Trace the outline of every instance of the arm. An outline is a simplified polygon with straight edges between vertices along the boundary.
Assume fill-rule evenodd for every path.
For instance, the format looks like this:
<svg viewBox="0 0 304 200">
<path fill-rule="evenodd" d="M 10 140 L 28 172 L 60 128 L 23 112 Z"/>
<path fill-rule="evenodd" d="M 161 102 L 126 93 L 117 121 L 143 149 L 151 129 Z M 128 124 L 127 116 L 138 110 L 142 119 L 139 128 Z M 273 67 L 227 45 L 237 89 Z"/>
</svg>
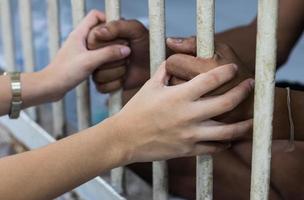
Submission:
<svg viewBox="0 0 304 200">
<path fill-rule="evenodd" d="M 51 199 L 74 188 L 106 171 L 115 167 L 136 162 L 147 162 L 157 160 L 164 160 L 182 156 L 190 156 L 221 151 L 230 146 L 221 141 L 229 141 L 242 136 L 252 127 L 252 119 L 232 124 L 223 124 L 209 119 L 215 116 L 231 110 L 247 97 L 252 89 L 252 80 L 247 80 L 225 94 L 217 97 L 202 99 L 200 97 L 234 77 L 236 70 L 233 65 L 227 65 L 198 76 L 194 79 L 178 86 L 167 86 L 168 78 L 164 63 L 155 74 L 118 114 L 91 128 L 42 148 L 36 150 L 5 158 L 0 160 L 0 195 L 2 199 L 19 200 L 28 200 Z"/>
<path fill-rule="evenodd" d="M 43 103 L 54 101 L 61 99 L 64 95 L 67 92 L 89 77 L 96 68 L 108 62 L 113 62 L 125 58 L 130 54 L 130 50 L 127 46 L 121 45 L 111 45 L 104 48 L 93 50 L 88 50 L 86 46 L 86 39 L 89 32 L 92 27 L 104 20 L 105 16 L 101 13 L 96 11 L 91 11 L 87 16 L 71 34 L 65 42 L 52 62 L 42 70 L 38 72 L 21 74 L 21 77 L 23 108 L 25 108 Z M 0 89 L 1 93 L 0 98 L 0 116 L 3 115 L 8 114 L 12 96 L 10 86 L 10 81 L 8 76 L 0 76 Z"/>
</svg>

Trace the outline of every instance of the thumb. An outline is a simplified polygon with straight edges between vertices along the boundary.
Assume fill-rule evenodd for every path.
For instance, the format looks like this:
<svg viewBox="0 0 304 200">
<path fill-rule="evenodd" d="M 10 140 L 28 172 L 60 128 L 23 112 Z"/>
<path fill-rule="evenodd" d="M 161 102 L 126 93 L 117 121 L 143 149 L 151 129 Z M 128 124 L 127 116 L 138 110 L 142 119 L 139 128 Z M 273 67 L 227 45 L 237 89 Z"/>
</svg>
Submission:
<svg viewBox="0 0 304 200">
<path fill-rule="evenodd" d="M 151 78 L 152 81 L 163 86 L 164 86 L 168 85 L 169 79 L 170 78 L 167 72 L 166 67 L 166 61 L 164 61 L 159 67 L 155 73 Z"/>
<path fill-rule="evenodd" d="M 168 38 L 166 42 L 169 49 L 170 49 L 176 53 L 181 53 L 193 55 L 196 55 L 196 38 L 194 37 L 189 37 L 187 38 Z"/>
<path fill-rule="evenodd" d="M 131 51 L 132 50 L 128 47 L 123 45 L 111 45 L 106 47 L 95 50 L 89 51 L 87 52 L 86 57 L 88 65 L 90 71 L 92 71 L 104 64 L 117 61 L 124 59 L 130 55 Z"/>
</svg>

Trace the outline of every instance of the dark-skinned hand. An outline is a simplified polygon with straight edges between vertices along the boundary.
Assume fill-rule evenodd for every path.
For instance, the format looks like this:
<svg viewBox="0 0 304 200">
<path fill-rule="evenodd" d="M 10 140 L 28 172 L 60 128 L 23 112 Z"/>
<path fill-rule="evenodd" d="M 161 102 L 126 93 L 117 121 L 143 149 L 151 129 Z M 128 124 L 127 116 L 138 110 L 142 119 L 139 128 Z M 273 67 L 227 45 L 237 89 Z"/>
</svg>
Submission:
<svg viewBox="0 0 304 200">
<path fill-rule="evenodd" d="M 176 39 L 168 38 L 167 43 L 168 47 L 174 52 L 176 53 L 168 58 L 166 67 L 168 71 L 172 76 L 170 84 L 174 85 L 182 83 L 186 81 L 190 80 L 196 76 L 201 73 L 205 73 L 210 70 L 225 64 L 234 63 L 238 67 L 238 71 L 236 77 L 228 83 L 209 94 L 210 96 L 222 94 L 234 87 L 241 82 L 248 78 L 253 78 L 254 76 L 249 69 L 244 66 L 238 57 L 232 49 L 228 45 L 216 43 L 215 48 L 215 53 L 213 57 L 209 59 L 204 59 L 196 57 L 196 41 L 195 37 L 181 39 L 183 38 Z M 253 114 L 252 108 L 253 102 L 253 93 L 251 96 L 239 106 L 234 110 L 219 117 L 217 119 L 221 120 L 224 122 L 232 122 L 252 118 Z"/>
</svg>

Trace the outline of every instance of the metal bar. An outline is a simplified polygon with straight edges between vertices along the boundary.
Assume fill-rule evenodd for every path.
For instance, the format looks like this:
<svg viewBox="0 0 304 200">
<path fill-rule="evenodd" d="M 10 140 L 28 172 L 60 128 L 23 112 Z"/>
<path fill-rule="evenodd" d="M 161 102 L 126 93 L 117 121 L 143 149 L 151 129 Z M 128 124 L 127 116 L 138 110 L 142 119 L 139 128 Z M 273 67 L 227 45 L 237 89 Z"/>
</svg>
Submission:
<svg viewBox="0 0 304 200">
<path fill-rule="evenodd" d="M 112 185 L 119 194 L 121 194 L 125 193 L 125 180 L 124 169 L 123 167 L 119 167 L 117 168 L 112 170 L 111 173 L 111 181 Z M 105 0 L 106 16 L 107 22 L 120 19 L 120 0 Z M 118 90 L 110 94 L 109 99 L 109 115 L 111 116 L 117 113 L 121 110 L 122 106 L 122 90 Z"/>
<path fill-rule="evenodd" d="M 278 9 L 278 0 L 259 0 L 258 11 L 257 45 L 256 54 L 256 73 L 255 77 L 256 81 L 255 88 L 254 119 L 253 147 L 252 156 L 251 190 L 250 197 L 251 200 L 267 200 L 269 193 L 270 169 L 271 158 L 272 128 L 274 101 L 275 74 L 276 64 L 277 33 Z"/>
<path fill-rule="evenodd" d="M 15 55 L 14 40 L 13 32 L 12 27 L 12 22 L 10 4 L 11 0 L 2 0 L 0 5 L 1 9 L 1 22 L 2 28 L 1 26 L 2 34 L 2 39 L 3 47 L 5 62 L 5 69 L 10 72 L 15 71 L 16 69 Z"/>
<path fill-rule="evenodd" d="M 78 124 L 78 129 L 81 130 L 88 128 L 90 126 L 91 118 L 90 104 L 89 87 L 89 80 L 87 80 L 83 82 L 76 88 L 77 108 Z M 85 15 L 85 1 L 83 0 L 71 0 L 72 9 L 73 21 L 74 27 L 76 27 L 84 17 Z"/>
<path fill-rule="evenodd" d="M 214 0 L 197 0 L 197 56 L 204 58 L 210 58 L 214 55 L 214 15 L 215 9 Z M 211 155 L 204 155 L 202 156 L 197 156 L 197 162 L 196 197 L 197 200 L 211 200 L 213 197 L 213 161 Z"/>
<path fill-rule="evenodd" d="M 150 40 L 150 68 L 151 74 L 152 76 L 163 61 L 164 61 L 166 57 L 165 34 L 165 0 L 149 0 L 149 6 Z M 168 176 L 167 165 L 166 161 L 157 161 L 153 163 L 153 200 L 168 200 Z"/>
<path fill-rule="evenodd" d="M 16 139 L 22 143 L 30 149 L 34 149 L 42 147 L 56 141 L 56 139 L 54 138 L 23 112 L 21 112 L 20 118 L 16 120 L 10 120 L 7 116 L 3 117 L 0 117 L 0 123 L 6 127 Z M 102 178 L 97 177 L 75 189 L 76 193 L 82 198 L 80 199 L 89 200 L 98 200 L 102 199 L 111 200 L 124 200 L 124 198 L 120 196 L 112 189 L 110 185 L 105 182 Z"/>
<path fill-rule="evenodd" d="M 21 38 L 23 55 L 24 67 L 24 71 L 27 72 L 34 72 L 35 62 L 35 55 L 33 39 L 32 20 L 32 15 L 31 0 L 19 0 L 19 9 L 21 28 Z M 37 107 L 31 107 L 26 110 L 29 115 L 31 116 L 33 120 L 37 121 L 38 119 L 38 112 Z"/>
<path fill-rule="evenodd" d="M 55 56 L 60 47 L 60 32 L 59 5 L 59 1 L 57 0 L 48 0 L 47 3 L 48 24 L 49 36 L 49 57 L 51 61 Z M 65 133 L 65 127 L 66 123 L 65 118 L 65 112 L 64 99 L 59 101 L 52 104 L 53 118 L 53 135 L 56 139 L 57 138 L 64 135 Z"/>
</svg>

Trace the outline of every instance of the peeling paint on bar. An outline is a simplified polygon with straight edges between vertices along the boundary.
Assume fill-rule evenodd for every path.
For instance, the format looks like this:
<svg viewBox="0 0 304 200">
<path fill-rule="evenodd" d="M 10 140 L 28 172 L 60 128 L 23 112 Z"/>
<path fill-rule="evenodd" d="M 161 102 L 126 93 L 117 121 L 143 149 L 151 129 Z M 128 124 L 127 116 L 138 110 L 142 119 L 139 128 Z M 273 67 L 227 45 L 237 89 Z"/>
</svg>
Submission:
<svg viewBox="0 0 304 200">
<path fill-rule="evenodd" d="M 5 63 L 5 68 L 8 72 L 12 72 L 16 70 L 15 53 L 14 44 L 14 40 L 12 26 L 12 22 L 10 0 L 1 0 L 1 5 L 0 3 L 1 11 L 0 9 L 1 17 L 1 26 L 2 34 L 1 32 L 2 38 L 3 47 Z"/>
<path fill-rule="evenodd" d="M 90 105 L 89 84 L 89 80 L 85 80 L 87 81 L 83 81 L 76 89 L 77 107 L 78 127 L 78 129 L 81 130 L 88 128 L 90 126 L 91 118 Z M 84 17 L 85 15 L 85 1 L 83 0 L 71 0 L 72 9 L 73 23 L 74 27 L 76 27 Z"/>
<path fill-rule="evenodd" d="M 119 167 L 117 168 L 112 170 L 111 173 L 111 183 L 112 185 L 119 194 L 124 194 L 125 192 L 125 180 L 124 169 L 123 167 Z M 106 12 L 106 16 L 107 22 L 120 19 L 120 0 L 105 0 Z M 117 113 L 121 110 L 122 106 L 122 90 L 118 90 L 118 91 L 111 93 L 109 97 L 109 115 L 111 116 Z"/>
<path fill-rule="evenodd" d="M 197 56 L 204 58 L 211 58 L 214 53 L 214 22 L 215 20 L 214 15 L 215 9 L 214 0 L 197 0 Z M 197 156 L 197 158 L 196 193 L 196 200 L 211 200 L 213 197 L 213 161 L 210 155 Z"/>
<path fill-rule="evenodd" d="M 149 11 L 150 33 L 150 68 L 151 74 L 152 76 L 163 61 L 164 61 L 166 57 L 165 34 L 165 0 L 149 0 Z M 158 161 L 153 163 L 153 200 L 168 200 L 168 178 L 167 165 L 166 161 Z"/>
<path fill-rule="evenodd" d="M 49 57 L 51 61 L 55 56 L 60 47 L 60 32 L 59 5 L 59 1 L 57 0 L 47 0 L 47 8 L 48 20 L 49 42 Z M 52 104 L 53 118 L 53 135 L 56 139 L 59 136 L 63 136 L 65 133 L 65 118 L 64 100 L 59 101 Z"/>
<path fill-rule="evenodd" d="M 258 0 L 258 23 L 257 42 L 256 65 L 255 101 L 254 108 L 254 127 L 253 142 L 252 163 L 251 186 L 250 200 L 267 200 L 269 195 L 270 166 L 271 160 L 272 127 L 274 98 L 275 77 L 276 59 L 277 37 L 278 4 L 278 0 Z"/>
</svg>

